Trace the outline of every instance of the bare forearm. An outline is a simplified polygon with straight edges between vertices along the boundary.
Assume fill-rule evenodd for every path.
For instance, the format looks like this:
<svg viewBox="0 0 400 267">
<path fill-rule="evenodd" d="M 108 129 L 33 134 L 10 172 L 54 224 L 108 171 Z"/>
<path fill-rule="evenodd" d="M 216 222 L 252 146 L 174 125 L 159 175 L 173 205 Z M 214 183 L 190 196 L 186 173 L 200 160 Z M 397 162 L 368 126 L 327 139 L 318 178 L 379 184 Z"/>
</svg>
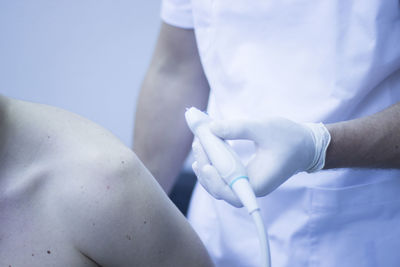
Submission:
<svg viewBox="0 0 400 267">
<path fill-rule="evenodd" d="M 184 120 L 185 107 L 196 106 L 200 108 L 205 108 L 206 104 L 206 100 L 201 101 L 195 90 L 192 92 L 181 92 L 177 88 L 186 88 L 191 87 L 195 89 L 193 85 L 182 81 L 172 81 L 168 79 L 159 78 L 157 82 L 151 81 L 146 81 L 143 86 L 142 94 L 140 97 L 136 117 L 134 139 L 134 151 L 168 194 L 173 185 L 174 179 L 178 174 L 189 151 L 192 138 Z M 162 85 L 163 89 L 159 89 Z"/>
<path fill-rule="evenodd" d="M 400 102 L 380 112 L 370 116 L 354 120 L 326 125 L 332 139 L 327 151 L 325 169 L 349 167 L 376 168 L 400 168 Z"/>
<path fill-rule="evenodd" d="M 163 188 L 168 193 L 174 183 L 174 179 L 182 168 L 183 162 L 189 152 L 192 139 L 192 135 L 189 131 L 184 120 L 185 107 L 195 106 L 204 109 L 207 104 L 209 88 L 201 66 L 193 32 L 181 29 L 175 29 L 171 26 L 163 25 L 162 31 L 160 35 L 163 45 L 168 47 L 168 52 L 163 51 L 166 47 L 157 47 L 155 52 L 153 61 L 145 78 L 139 98 L 136 115 L 134 139 L 134 150 Z M 172 51 L 181 44 L 173 44 L 177 41 L 184 45 L 183 49 Z M 175 32 L 179 36 L 174 36 Z"/>
</svg>

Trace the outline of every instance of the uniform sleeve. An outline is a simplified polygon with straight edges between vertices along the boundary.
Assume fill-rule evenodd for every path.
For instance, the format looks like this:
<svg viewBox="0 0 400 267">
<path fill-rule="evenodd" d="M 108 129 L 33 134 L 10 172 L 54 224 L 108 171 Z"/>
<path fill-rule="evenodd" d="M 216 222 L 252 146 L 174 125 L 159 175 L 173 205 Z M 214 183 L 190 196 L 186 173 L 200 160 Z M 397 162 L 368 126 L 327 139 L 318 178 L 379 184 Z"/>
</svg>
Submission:
<svg viewBox="0 0 400 267">
<path fill-rule="evenodd" d="M 192 11 L 191 0 L 162 0 L 161 13 L 161 19 L 166 23 L 177 27 L 189 29 L 193 28 L 193 22 Z"/>
</svg>

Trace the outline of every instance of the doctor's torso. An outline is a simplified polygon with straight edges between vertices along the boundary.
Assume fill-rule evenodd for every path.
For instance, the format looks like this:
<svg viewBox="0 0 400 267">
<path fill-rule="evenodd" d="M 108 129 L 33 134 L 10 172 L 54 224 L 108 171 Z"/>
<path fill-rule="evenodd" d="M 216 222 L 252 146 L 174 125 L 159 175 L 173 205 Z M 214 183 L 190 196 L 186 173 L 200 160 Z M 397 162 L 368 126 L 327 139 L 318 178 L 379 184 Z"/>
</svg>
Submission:
<svg viewBox="0 0 400 267">
<path fill-rule="evenodd" d="M 400 99 L 400 76 L 397 72 L 400 68 L 400 13 L 399 2 L 394 0 L 353 1 L 343 0 L 313 1 L 213 0 L 191 0 L 194 27 L 201 59 L 212 90 L 211 113 L 220 117 L 257 117 L 275 115 L 287 117 L 299 121 L 314 121 L 333 122 L 357 117 L 377 112 Z M 391 80 L 390 90 L 385 82 Z"/>
<path fill-rule="evenodd" d="M 282 116 L 301 122 L 320 122 L 329 123 L 361 117 L 377 112 L 400 100 L 400 9 L 398 0 L 372 0 L 368 1 L 334 0 L 323 1 L 207 0 L 191 0 L 190 4 L 194 28 L 201 59 L 211 90 L 209 113 L 216 118 L 259 118 L 267 116 Z M 397 266 L 400 259 L 392 248 L 399 247 L 398 238 L 400 231 L 389 232 L 384 229 L 394 229 L 399 221 L 399 172 L 394 170 L 368 170 L 342 169 L 311 174 L 301 173 L 291 178 L 273 193 L 259 200 L 265 222 L 269 231 L 273 266 Z M 198 185 L 194 192 L 189 217 L 192 224 L 201 237 L 218 266 L 258 266 L 257 240 L 246 212 L 231 207 L 222 201 L 214 200 Z M 252 155 L 252 146 L 247 143 L 234 142 L 234 147 L 245 161 Z"/>
</svg>

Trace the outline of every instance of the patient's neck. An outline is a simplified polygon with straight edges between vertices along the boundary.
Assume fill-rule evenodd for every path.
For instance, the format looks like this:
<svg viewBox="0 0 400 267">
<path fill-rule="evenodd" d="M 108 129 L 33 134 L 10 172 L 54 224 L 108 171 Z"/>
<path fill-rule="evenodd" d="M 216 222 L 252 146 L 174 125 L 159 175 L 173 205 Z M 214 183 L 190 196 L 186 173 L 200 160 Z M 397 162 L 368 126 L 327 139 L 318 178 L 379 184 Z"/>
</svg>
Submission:
<svg viewBox="0 0 400 267">
<path fill-rule="evenodd" d="M 7 98 L 0 94 L 0 183 L 2 180 L 2 174 L 5 168 L 7 168 L 7 164 L 4 160 L 7 153 L 7 141 L 6 141 L 8 134 L 9 127 L 8 126 L 8 110 L 9 104 L 8 98 Z"/>
<path fill-rule="evenodd" d="M 0 94 L 0 154 L 4 148 L 5 138 L 7 130 L 7 121 L 8 111 L 7 113 L 8 107 L 8 98 L 7 98 Z"/>
</svg>

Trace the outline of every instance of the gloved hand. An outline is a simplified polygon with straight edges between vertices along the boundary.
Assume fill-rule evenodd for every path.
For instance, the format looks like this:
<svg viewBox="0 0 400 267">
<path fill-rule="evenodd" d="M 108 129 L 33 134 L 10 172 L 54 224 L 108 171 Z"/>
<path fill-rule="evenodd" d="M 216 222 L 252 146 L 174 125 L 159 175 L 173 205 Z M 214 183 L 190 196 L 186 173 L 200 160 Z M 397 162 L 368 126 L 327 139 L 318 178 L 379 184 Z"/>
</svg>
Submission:
<svg viewBox="0 0 400 267">
<path fill-rule="evenodd" d="M 242 207 L 242 203 L 235 194 L 230 187 L 223 179 L 219 174 L 217 170 L 210 162 L 199 140 L 195 137 L 192 147 L 194 157 L 195 161 L 192 165 L 192 168 L 196 175 L 200 184 L 216 199 L 222 199 L 232 205 L 236 207 Z"/>
<path fill-rule="evenodd" d="M 245 139 L 254 141 L 256 146 L 256 150 L 255 154 L 246 167 L 250 183 L 252 186 L 256 196 L 264 196 L 271 192 L 293 175 L 301 171 L 314 172 L 324 168 L 326 150 L 330 141 L 330 135 L 328 131 L 322 123 L 318 124 L 314 123 L 302 124 L 291 121 L 287 119 L 274 117 L 262 120 L 236 120 L 216 121 L 210 122 L 210 130 L 216 135 L 223 139 L 229 140 L 240 139 Z M 240 206 L 240 202 L 229 187 L 218 174 L 218 171 L 208 161 L 207 157 L 199 142 L 195 139 L 193 146 L 195 162 L 192 166 L 200 182 L 206 190 L 218 199 L 223 199 L 235 206 Z"/>
</svg>

